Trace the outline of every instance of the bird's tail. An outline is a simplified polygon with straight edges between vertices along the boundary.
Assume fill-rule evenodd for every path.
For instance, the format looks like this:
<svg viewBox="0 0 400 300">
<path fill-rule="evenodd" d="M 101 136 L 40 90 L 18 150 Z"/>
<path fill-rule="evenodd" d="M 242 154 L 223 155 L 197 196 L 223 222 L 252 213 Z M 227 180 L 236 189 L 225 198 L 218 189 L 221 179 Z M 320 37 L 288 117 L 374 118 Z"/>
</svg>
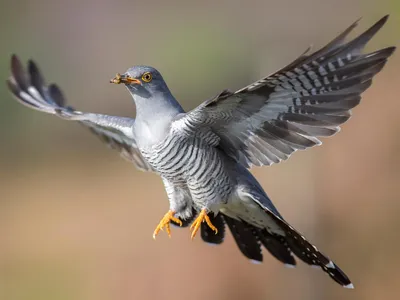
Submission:
<svg viewBox="0 0 400 300">
<path fill-rule="evenodd" d="M 281 227 L 285 234 L 285 236 L 274 235 L 267 233 L 275 238 L 274 243 L 262 243 L 271 253 L 271 249 L 278 249 L 278 255 L 282 255 L 284 246 L 295 255 L 304 262 L 310 265 L 320 267 L 335 281 L 346 288 L 352 288 L 354 287 L 350 280 L 344 272 L 328 257 L 318 250 L 316 246 L 311 243 L 301 234 L 283 220 L 279 220 Z M 265 233 L 267 230 L 263 229 Z M 279 259 L 277 255 L 274 256 Z"/>
<path fill-rule="evenodd" d="M 246 235 L 246 241 L 253 241 L 251 251 L 246 248 L 247 252 L 242 251 L 243 254 L 253 260 L 262 261 L 262 255 L 258 255 L 257 249 L 259 249 L 261 244 L 277 259 L 292 268 L 296 265 L 295 256 L 307 264 L 319 267 L 331 277 L 335 281 L 344 287 L 349 288 L 354 288 L 350 280 L 340 268 L 329 258 L 321 252 L 301 234 L 285 221 L 273 204 L 253 175 L 247 170 L 239 166 L 239 174 L 242 186 L 238 193 L 242 199 L 241 203 L 246 206 L 246 203 L 251 203 L 250 198 L 256 205 L 248 205 L 247 210 L 253 212 L 253 216 L 260 218 L 263 212 L 265 213 L 264 224 L 265 228 L 260 228 L 256 226 L 258 224 L 248 224 L 243 220 L 233 219 L 229 220 L 224 216 L 225 221 L 230 228 L 234 236 L 237 235 L 230 224 L 233 222 L 234 227 L 239 229 L 241 235 Z"/>
<path fill-rule="evenodd" d="M 346 288 L 354 288 L 354 287 L 350 280 L 344 272 L 328 257 L 318 250 L 318 248 L 310 242 L 301 234 L 289 224 L 284 219 L 273 212 L 266 207 L 255 197 L 254 200 L 274 221 L 279 227 L 282 233 L 276 233 L 268 231 L 268 229 L 258 229 L 257 233 L 260 241 L 274 257 L 288 265 L 294 265 L 290 254 L 292 253 L 304 262 L 310 265 L 319 267 L 331 277 L 335 281 Z"/>
<path fill-rule="evenodd" d="M 346 288 L 353 288 L 353 285 L 347 276 L 332 260 L 321 252 L 309 241 L 282 218 L 274 207 L 270 210 L 265 204 L 273 205 L 265 193 L 258 194 L 254 190 L 252 194 L 248 194 L 275 223 L 280 228 L 279 233 L 264 229 L 259 228 L 242 220 L 230 217 L 221 212 L 217 215 L 210 214 L 210 221 L 219 229 L 217 234 L 209 228 L 206 223 L 202 223 L 201 230 L 201 236 L 204 241 L 210 244 L 221 244 L 225 236 L 225 223 L 231 232 L 234 239 L 242 254 L 254 262 L 262 262 L 263 258 L 261 248 L 261 244 L 265 247 L 271 255 L 289 267 L 295 267 L 296 263 L 295 256 L 307 264 L 321 268 L 325 272 L 335 281 Z M 183 226 L 188 226 L 197 214 L 193 210 L 193 217 L 187 220 L 183 220 Z"/>
</svg>

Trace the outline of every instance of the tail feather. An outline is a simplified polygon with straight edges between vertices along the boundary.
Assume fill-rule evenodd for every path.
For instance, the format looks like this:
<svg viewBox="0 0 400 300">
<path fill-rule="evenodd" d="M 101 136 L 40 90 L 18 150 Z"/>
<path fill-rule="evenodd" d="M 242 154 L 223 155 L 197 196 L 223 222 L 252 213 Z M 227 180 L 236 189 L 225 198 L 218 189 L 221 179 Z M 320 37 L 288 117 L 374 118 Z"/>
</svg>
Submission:
<svg viewBox="0 0 400 300">
<path fill-rule="evenodd" d="M 303 235 L 298 232 L 290 225 L 281 218 L 277 216 L 269 210 L 263 207 L 262 207 L 266 213 L 267 213 L 271 216 L 284 232 L 285 236 L 282 236 L 292 252 L 300 259 L 304 262 L 310 265 L 317 266 L 321 267 L 323 271 L 327 273 L 332 279 L 341 285 L 346 288 L 352 288 L 354 287 L 347 275 L 329 258 L 317 249 L 317 247 L 310 243 Z"/>
<path fill-rule="evenodd" d="M 255 227 L 249 224 L 229 217 L 224 214 L 224 219 L 226 223 L 230 229 L 235 240 L 239 248 L 243 255 L 252 260 L 256 262 L 262 262 L 263 258 L 260 242 L 258 241 Z"/>
<path fill-rule="evenodd" d="M 210 213 L 209 217 L 212 223 L 218 230 L 217 235 L 206 223 L 202 222 L 200 229 L 202 240 L 207 243 L 217 245 L 222 243 L 224 239 L 225 235 L 225 225 L 224 220 L 222 214 L 215 215 Z M 179 218 L 182 223 L 181 226 L 175 222 L 171 220 L 171 224 L 177 227 L 188 227 L 193 221 L 197 215 L 197 211 L 193 207 L 191 217 L 187 218 L 188 219 Z"/>
<path fill-rule="evenodd" d="M 225 224 L 223 218 L 221 214 L 217 214 L 217 215 L 210 214 L 209 216 L 211 223 L 218 229 L 217 233 L 214 232 L 207 224 L 208 223 L 203 222 L 200 229 L 202 238 L 206 243 L 213 244 L 217 245 L 222 243 L 224 239 L 225 235 Z"/>
<path fill-rule="evenodd" d="M 217 234 L 213 231 L 204 223 L 201 227 L 201 236 L 204 241 L 211 244 L 221 244 L 225 236 L 225 223 L 227 224 L 238 247 L 244 256 L 255 262 L 262 262 L 263 260 L 261 245 L 265 247 L 271 255 L 281 262 L 290 267 L 296 266 L 296 261 L 293 254 L 305 263 L 314 266 L 318 266 L 332 278 L 336 282 L 346 288 L 354 288 L 354 287 L 347 275 L 328 257 L 321 252 L 301 234 L 279 216 L 264 206 L 255 198 L 253 198 L 260 206 L 279 226 L 284 233 L 280 234 L 271 232 L 267 229 L 260 229 L 244 221 L 235 219 L 221 213 L 215 216 L 210 214 L 211 221 L 218 230 Z M 189 220 L 184 220 L 184 226 L 188 226 L 193 220 L 196 213 Z"/>
<path fill-rule="evenodd" d="M 347 275 L 329 258 L 322 253 L 301 234 L 285 221 L 280 215 L 275 212 L 276 210 L 271 204 L 271 202 L 266 194 L 253 189 L 245 192 L 245 195 L 250 198 L 268 215 L 270 222 L 274 222 L 274 226 L 278 226 L 280 230 L 272 232 L 272 229 L 265 228 L 263 231 L 269 233 L 269 238 L 274 237 L 273 245 L 282 244 L 278 249 L 286 249 L 288 252 L 272 252 L 276 250 L 271 244 L 265 243 L 262 244 L 269 250 L 269 252 L 279 260 L 281 261 L 282 255 L 287 255 L 291 252 L 304 262 L 313 266 L 319 266 L 325 272 L 335 281 L 346 288 L 352 288 L 354 287 Z M 282 261 L 286 263 L 286 260 Z M 284 256 L 286 258 L 291 259 L 285 256 Z"/>
<path fill-rule="evenodd" d="M 294 267 L 296 265 L 296 261 L 288 244 L 284 237 L 269 233 L 266 229 L 261 230 L 257 229 L 258 233 L 257 234 L 260 241 L 267 250 L 272 255 L 277 259 L 286 265 L 290 267 Z"/>
<path fill-rule="evenodd" d="M 297 257 L 306 263 L 310 265 L 317 266 L 321 267 L 323 271 L 327 273 L 332 279 L 343 286 L 347 288 L 354 288 L 350 280 L 344 272 L 329 258 L 321 252 L 302 235 L 293 228 L 293 227 L 282 221 L 283 227 L 286 235 L 285 239 L 290 248 Z"/>
</svg>

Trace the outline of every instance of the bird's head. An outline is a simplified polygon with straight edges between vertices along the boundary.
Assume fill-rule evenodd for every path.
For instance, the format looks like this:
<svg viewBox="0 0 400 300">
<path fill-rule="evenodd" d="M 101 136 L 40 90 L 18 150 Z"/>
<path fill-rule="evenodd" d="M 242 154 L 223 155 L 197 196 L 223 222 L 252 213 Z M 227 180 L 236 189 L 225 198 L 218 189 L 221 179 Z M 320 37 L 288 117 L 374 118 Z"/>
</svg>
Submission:
<svg viewBox="0 0 400 300">
<path fill-rule="evenodd" d="M 138 96 L 142 98 L 149 98 L 158 94 L 169 92 L 168 88 L 161 75 L 155 68 L 147 66 L 134 66 L 126 71 L 125 73 L 121 74 L 118 73 L 114 78 L 110 80 L 110 83 L 119 84 L 123 83 L 128 89 L 134 98 Z"/>
<path fill-rule="evenodd" d="M 150 124 L 154 127 L 155 122 L 168 124 L 169 120 L 178 114 L 183 112 L 182 108 L 172 95 L 160 73 L 155 68 L 147 66 L 134 66 L 122 74 L 118 74 L 109 82 L 116 84 L 124 84 L 132 96 L 136 106 L 136 121 L 141 120 L 141 122 L 135 122 L 138 124 L 146 122 Z"/>
</svg>

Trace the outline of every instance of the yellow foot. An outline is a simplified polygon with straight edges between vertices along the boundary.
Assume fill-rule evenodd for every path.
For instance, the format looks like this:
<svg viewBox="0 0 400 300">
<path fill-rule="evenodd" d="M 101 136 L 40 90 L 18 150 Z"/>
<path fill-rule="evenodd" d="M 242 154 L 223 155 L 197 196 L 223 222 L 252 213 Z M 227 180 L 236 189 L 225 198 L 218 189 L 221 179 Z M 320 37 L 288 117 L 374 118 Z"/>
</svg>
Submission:
<svg viewBox="0 0 400 300">
<path fill-rule="evenodd" d="M 218 232 L 217 228 L 212 224 L 207 214 L 206 209 L 202 209 L 200 213 L 196 219 L 195 219 L 190 228 L 191 232 L 192 230 L 191 239 L 195 239 L 194 238 L 199 229 L 201 225 L 201 223 L 205 221 L 210 228 L 217 234 Z"/>
<path fill-rule="evenodd" d="M 175 212 L 170 210 L 170 211 L 165 214 L 156 228 L 153 234 L 153 239 L 155 239 L 161 229 L 162 231 L 165 226 L 168 236 L 171 237 L 170 222 L 173 221 L 181 226 L 182 226 L 182 221 L 175 217 L 174 216 Z"/>
</svg>

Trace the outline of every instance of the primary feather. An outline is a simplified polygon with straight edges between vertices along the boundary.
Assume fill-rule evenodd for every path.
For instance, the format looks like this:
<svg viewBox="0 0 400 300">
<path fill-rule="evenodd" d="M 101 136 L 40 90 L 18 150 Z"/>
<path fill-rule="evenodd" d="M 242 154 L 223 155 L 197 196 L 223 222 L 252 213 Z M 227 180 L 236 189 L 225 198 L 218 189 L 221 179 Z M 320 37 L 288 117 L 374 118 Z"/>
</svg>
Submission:
<svg viewBox="0 0 400 300">
<path fill-rule="evenodd" d="M 137 147 L 133 132 L 133 128 L 135 120 L 131 118 L 117 117 L 99 114 L 85 113 L 75 110 L 71 107 L 66 105 L 66 101 L 61 91 L 58 86 L 54 84 L 46 85 L 43 77 L 38 67 L 33 61 L 29 61 L 28 66 L 28 72 L 26 72 L 17 56 L 13 55 L 11 61 L 11 76 L 7 81 L 8 87 L 18 101 L 22 104 L 36 110 L 50 114 L 54 114 L 63 119 L 77 121 L 86 127 L 108 145 L 112 148 L 116 149 L 123 157 L 133 162 L 138 169 L 145 171 L 152 171 L 151 166 L 143 158 Z"/>
<path fill-rule="evenodd" d="M 357 23 L 353 24 L 324 48 L 310 55 L 304 54 L 287 66 L 277 72 L 233 93 L 226 91 L 189 112 L 185 117 L 194 129 L 209 126 L 220 138 L 220 147 L 230 155 L 247 167 L 269 165 L 285 160 L 296 150 L 303 150 L 321 143 L 319 138 L 333 135 L 339 131 L 341 125 L 351 117 L 351 109 L 360 103 L 362 93 L 371 85 L 372 79 L 384 66 L 388 58 L 394 51 L 396 47 L 390 47 L 366 54 L 362 54 L 365 45 L 387 21 L 387 15 L 358 37 L 346 43 L 345 39 Z"/>
</svg>

